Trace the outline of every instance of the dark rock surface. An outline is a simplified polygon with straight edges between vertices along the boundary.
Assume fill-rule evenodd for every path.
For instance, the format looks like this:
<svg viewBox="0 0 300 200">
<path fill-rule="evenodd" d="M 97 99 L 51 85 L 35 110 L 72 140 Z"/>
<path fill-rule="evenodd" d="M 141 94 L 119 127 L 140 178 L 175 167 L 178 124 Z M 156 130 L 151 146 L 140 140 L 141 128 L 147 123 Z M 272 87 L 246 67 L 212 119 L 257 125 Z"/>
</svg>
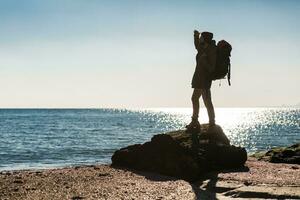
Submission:
<svg viewBox="0 0 300 200">
<path fill-rule="evenodd" d="M 258 160 L 262 160 L 274 163 L 281 163 L 296 164 L 300 164 L 300 143 L 297 143 L 293 145 L 288 147 L 279 147 L 273 148 L 270 150 L 266 152 L 258 152 L 251 156 L 258 158 Z"/>
<path fill-rule="evenodd" d="M 211 170 L 222 169 L 237 168 L 243 166 L 247 159 L 247 151 L 243 148 L 232 146 L 220 126 L 209 127 L 207 124 L 201 126 L 201 133 L 187 133 L 183 130 L 174 131 L 163 134 L 154 135 L 150 141 L 143 144 L 137 144 L 126 147 L 116 151 L 112 157 L 112 166 L 120 166 L 139 170 L 155 172 L 166 175 L 184 179 L 190 181 L 196 180 L 202 175 Z"/>
</svg>

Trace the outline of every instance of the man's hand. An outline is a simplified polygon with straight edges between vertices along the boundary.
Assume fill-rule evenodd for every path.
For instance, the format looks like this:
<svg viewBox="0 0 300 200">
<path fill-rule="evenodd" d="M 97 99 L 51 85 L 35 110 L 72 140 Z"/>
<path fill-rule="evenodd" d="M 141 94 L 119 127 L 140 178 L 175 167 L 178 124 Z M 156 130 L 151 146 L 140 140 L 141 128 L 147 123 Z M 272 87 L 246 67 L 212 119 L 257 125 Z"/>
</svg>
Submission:
<svg viewBox="0 0 300 200">
<path fill-rule="evenodd" d="M 194 37 L 193 35 L 194 39 L 194 44 L 196 49 L 198 50 L 200 48 L 200 44 L 199 33 L 200 35 L 199 31 L 195 30 L 194 31 Z"/>
</svg>

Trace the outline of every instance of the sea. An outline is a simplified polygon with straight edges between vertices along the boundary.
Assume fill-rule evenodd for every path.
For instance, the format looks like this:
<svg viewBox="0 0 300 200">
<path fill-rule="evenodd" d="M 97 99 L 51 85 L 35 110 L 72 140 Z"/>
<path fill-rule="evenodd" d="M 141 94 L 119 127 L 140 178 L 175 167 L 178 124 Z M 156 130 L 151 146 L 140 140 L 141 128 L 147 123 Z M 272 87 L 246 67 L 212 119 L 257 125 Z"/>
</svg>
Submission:
<svg viewBox="0 0 300 200">
<path fill-rule="evenodd" d="M 143 143 L 151 139 L 153 135 L 184 128 L 190 121 L 192 112 L 191 108 L 156 108 L 134 109 L 120 109 L 96 108 L 94 109 L 0 109 L 0 171 L 12 170 L 56 168 L 69 166 L 97 164 L 110 164 L 112 155 L 117 149 L 138 143 Z M 249 154 L 257 151 L 267 150 L 272 147 L 283 146 L 288 146 L 300 141 L 300 108 L 216 108 L 216 123 L 221 126 L 233 145 L 245 147 Z M 206 109 L 200 109 L 200 123 L 208 123 Z"/>
</svg>

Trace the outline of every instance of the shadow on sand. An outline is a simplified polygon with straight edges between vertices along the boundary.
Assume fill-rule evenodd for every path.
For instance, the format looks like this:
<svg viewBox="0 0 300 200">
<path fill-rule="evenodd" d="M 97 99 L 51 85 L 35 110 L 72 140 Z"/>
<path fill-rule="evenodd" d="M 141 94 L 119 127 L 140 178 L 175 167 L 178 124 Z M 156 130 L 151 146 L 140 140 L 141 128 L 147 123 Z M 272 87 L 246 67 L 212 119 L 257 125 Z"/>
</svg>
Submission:
<svg viewBox="0 0 300 200">
<path fill-rule="evenodd" d="M 197 200 L 201 199 L 208 199 L 212 200 L 217 199 L 217 193 L 221 193 L 226 192 L 230 190 L 233 190 L 234 188 L 221 187 L 217 187 L 218 178 L 218 174 L 221 173 L 243 172 L 248 172 L 250 168 L 246 167 L 242 167 L 240 168 L 228 170 L 220 170 L 212 171 L 206 174 L 199 178 L 199 180 L 192 182 L 188 182 L 190 185 L 195 195 L 195 199 Z M 118 169 L 129 171 L 136 174 L 143 176 L 147 179 L 152 181 L 156 181 L 160 182 L 165 181 L 172 181 L 183 180 L 177 178 L 158 174 L 156 173 L 142 171 L 120 167 L 112 166 L 113 168 Z"/>
</svg>

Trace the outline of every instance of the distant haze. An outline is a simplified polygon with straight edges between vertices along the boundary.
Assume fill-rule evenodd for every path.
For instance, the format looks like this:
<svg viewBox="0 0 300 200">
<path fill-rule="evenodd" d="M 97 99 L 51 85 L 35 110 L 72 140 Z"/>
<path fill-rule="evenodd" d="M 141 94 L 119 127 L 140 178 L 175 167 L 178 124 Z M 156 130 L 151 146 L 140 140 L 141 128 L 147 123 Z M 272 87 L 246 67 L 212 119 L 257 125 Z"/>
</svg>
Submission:
<svg viewBox="0 0 300 200">
<path fill-rule="evenodd" d="M 225 39 L 232 44 L 232 86 L 229 87 L 226 80 L 213 82 L 212 97 L 216 107 L 249 107 L 295 105 L 300 101 L 299 87 L 300 83 L 300 1 L 175 1 L 158 1 L 126 0 L 122 1 L 68 0 L 29 0 L 25 1 L 11 0 L 2 0 L 0 4 L 0 107 L 74 107 L 191 107 L 191 79 L 194 71 L 196 52 L 193 45 L 193 29 L 213 32 L 216 40 Z"/>
</svg>

